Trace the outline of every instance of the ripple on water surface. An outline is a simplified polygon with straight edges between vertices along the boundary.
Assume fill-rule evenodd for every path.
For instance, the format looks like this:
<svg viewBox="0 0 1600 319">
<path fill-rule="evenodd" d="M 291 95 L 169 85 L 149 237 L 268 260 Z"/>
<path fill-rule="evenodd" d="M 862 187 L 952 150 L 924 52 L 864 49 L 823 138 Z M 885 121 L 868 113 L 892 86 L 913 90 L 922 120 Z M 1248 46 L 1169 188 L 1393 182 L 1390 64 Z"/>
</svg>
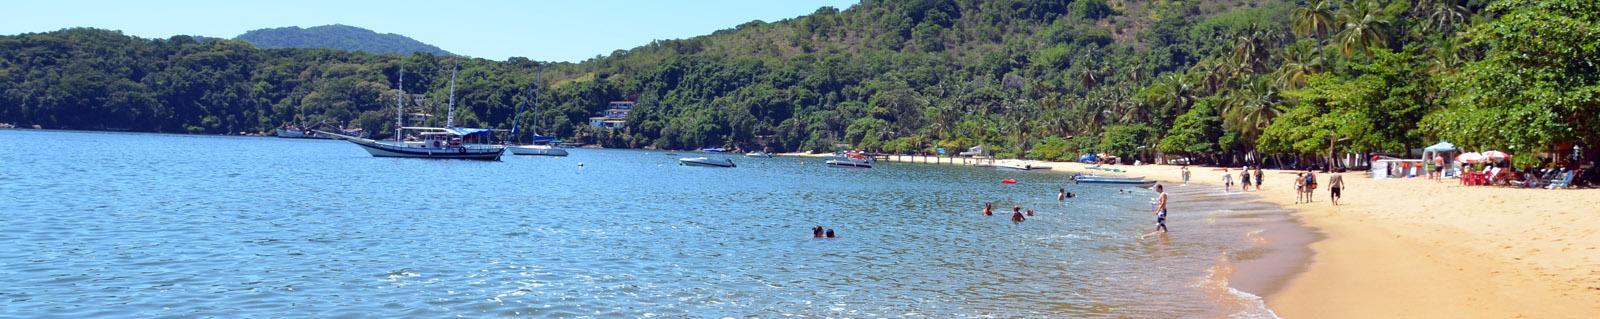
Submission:
<svg viewBox="0 0 1600 319">
<path fill-rule="evenodd" d="M 1269 213 L 1224 211 L 1210 204 L 1181 206 L 1183 196 L 1201 191 L 1176 188 L 1172 235 L 1139 237 L 1150 230 L 1149 191 L 1070 185 L 1062 173 L 1012 172 L 930 165 L 886 164 L 874 169 L 828 169 L 819 159 L 734 157 L 736 170 L 676 166 L 676 157 L 657 152 L 577 149 L 568 158 L 507 157 L 501 162 L 438 161 L 373 158 L 346 142 L 319 140 L 0 130 L 0 191 L 9 208 L 0 218 L 1 315 L 82 317 L 87 316 L 435 317 L 454 316 L 641 317 L 810 315 L 864 317 L 1066 316 L 1089 317 L 1180 317 L 1224 311 L 1196 281 L 1207 277 L 1218 256 L 1257 246 L 1244 234 Z M 1020 224 L 978 213 L 982 202 L 995 202 L 999 211 L 1017 203 L 1039 214 Z M 813 224 L 835 229 L 841 238 L 820 241 L 808 237 Z M 1063 186 L 1081 195 L 1067 204 L 1055 201 L 1055 189 Z M 1016 186 L 997 183 L 1008 176 L 1023 181 Z M 32 150 L 52 150 L 48 161 Z"/>
</svg>

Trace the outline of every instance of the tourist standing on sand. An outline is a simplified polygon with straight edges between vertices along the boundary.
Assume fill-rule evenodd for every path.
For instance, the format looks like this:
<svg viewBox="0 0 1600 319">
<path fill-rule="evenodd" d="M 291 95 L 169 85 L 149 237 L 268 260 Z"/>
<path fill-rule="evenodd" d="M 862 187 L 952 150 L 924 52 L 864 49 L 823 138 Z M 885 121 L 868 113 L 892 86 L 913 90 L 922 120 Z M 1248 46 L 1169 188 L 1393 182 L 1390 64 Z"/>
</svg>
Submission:
<svg viewBox="0 0 1600 319">
<path fill-rule="evenodd" d="M 1304 202 L 1306 194 L 1305 192 L 1304 173 L 1297 173 L 1292 183 L 1294 185 L 1297 198 L 1295 203 L 1298 204 Z"/>
<path fill-rule="evenodd" d="M 1156 230 L 1164 233 L 1167 232 L 1167 227 L 1165 223 L 1167 215 L 1167 210 L 1168 196 L 1164 191 L 1164 187 L 1158 183 L 1154 189 L 1158 192 L 1158 196 L 1154 214 L 1157 216 L 1157 226 Z"/>
<path fill-rule="evenodd" d="M 1261 191 L 1261 181 L 1267 181 L 1265 180 L 1261 180 L 1261 166 L 1260 168 L 1258 164 L 1258 167 L 1256 167 L 1256 191 Z"/>
<path fill-rule="evenodd" d="M 1183 181 L 1183 185 L 1187 185 L 1187 184 L 1190 179 L 1191 174 L 1188 165 L 1184 165 L 1180 167 L 1182 180 Z"/>
<path fill-rule="evenodd" d="M 1434 173 L 1428 173 L 1436 181 L 1445 180 L 1445 155 L 1434 154 Z"/>
<path fill-rule="evenodd" d="M 1223 168 L 1223 181 L 1225 186 L 1223 191 L 1228 192 L 1233 185 L 1233 181 L 1230 173 L 1227 168 Z"/>
<path fill-rule="evenodd" d="M 1311 169 L 1307 169 L 1305 176 L 1304 184 L 1305 184 L 1304 190 L 1306 197 L 1306 202 L 1308 203 L 1314 201 L 1314 190 L 1317 185 L 1316 181 L 1316 177 L 1314 173 Z"/>
<path fill-rule="evenodd" d="M 1331 200 L 1334 206 L 1338 206 L 1341 195 L 1341 192 L 1344 187 L 1341 173 L 1342 169 L 1333 172 L 1329 179 L 1330 184 Z"/>
</svg>

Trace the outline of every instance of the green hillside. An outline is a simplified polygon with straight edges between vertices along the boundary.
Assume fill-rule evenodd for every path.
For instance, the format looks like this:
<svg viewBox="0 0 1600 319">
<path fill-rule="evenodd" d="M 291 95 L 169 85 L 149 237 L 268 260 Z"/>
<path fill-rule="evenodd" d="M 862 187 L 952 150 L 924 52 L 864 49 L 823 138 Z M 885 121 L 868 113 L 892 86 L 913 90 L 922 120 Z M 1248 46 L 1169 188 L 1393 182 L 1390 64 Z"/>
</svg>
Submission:
<svg viewBox="0 0 1600 319">
<path fill-rule="evenodd" d="M 1444 139 L 1469 147 L 1531 152 L 1564 142 L 1600 143 L 1600 84 L 1595 67 L 1600 51 L 1600 5 L 1581 0 L 1434 1 L 1024 1 L 928 0 L 924 1 L 865 1 L 848 9 L 822 8 L 806 16 L 775 22 L 754 21 L 696 38 L 659 41 L 578 63 L 544 63 L 518 58 L 498 62 L 430 54 L 378 55 L 317 49 L 261 50 L 237 41 L 196 40 L 188 37 L 148 40 L 103 30 L 75 29 L 0 38 L 0 121 L 63 128 L 215 133 L 267 130 L 287 122 L 329 120 L 383 132 L 390 129 L 396 80 L 404 67 L 407 92 L 426 94 L 432 103 L 418 109 L 441 115 L 450 64 L 461 64 L 458 117 L 468 125 L 509 128 L 529 83 L 539 87 L 523 121 L 571 140 L 612 146 L 687 149 L 714 146 L 826 151 L 841 143 L 867 149 L 912 152 L 986 144 L 1003 155 L 1057 160 L 1092 150 L 1146 159 L 1158 152 L 1198 156 L 1200 161 L 1233 162 L 1252 151 L 1302 157 L 1339 152 L 1396 152 Z M 625 129 L 589 128 L 585 122 L 611 100 L 638 100 Z"/>
<path fill-rule="evenodd" d="M 447 56 L 449 53 L 437 47 L 401 35 L 390 33 L 379 33 L 358 27 L 335 24 L 307 28 L 293 27 L 272 28 L 252 30 L 238 36 L 233 39 L 247 42 L 262 48 L 322 48 L 381 54 L 408 54 L 416 52 Z"/>
</svg>

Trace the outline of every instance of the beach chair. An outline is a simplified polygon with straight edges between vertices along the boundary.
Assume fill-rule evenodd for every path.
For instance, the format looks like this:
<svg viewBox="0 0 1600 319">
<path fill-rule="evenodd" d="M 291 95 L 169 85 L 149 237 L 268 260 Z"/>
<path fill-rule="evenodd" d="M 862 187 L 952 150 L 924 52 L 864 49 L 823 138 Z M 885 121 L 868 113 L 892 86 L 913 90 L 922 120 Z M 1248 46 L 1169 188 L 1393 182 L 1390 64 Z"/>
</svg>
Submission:
<svg viewBox="0 0 1600 319">
<path fill-rule="evenodd" d="M 1565 189 L 1570 188 L 1570 184 L 1575 173 L 1574 171 L 1568 171 L 1561 175 L 1562 177 L 1558 180 L 1550 183 L 1545 187 L 1548 189 L 1555 189 L 1560 188 Z"/>
</svg>

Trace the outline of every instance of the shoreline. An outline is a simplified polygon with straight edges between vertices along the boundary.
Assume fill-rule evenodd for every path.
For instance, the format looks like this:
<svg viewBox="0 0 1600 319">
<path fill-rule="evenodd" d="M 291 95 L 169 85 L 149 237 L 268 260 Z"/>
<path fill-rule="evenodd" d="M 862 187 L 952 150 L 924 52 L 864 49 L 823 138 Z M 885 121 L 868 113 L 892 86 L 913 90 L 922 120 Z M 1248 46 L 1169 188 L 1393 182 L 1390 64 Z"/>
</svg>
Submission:
<svg viewBox="0 0 1600 319">
<path fill-rule="evenodd" d="M 1301 247 L 1310 252 L 1286 277 L 1277 280 L 1249 275 L 1258 271 L 1240 262 L 1229 285 L 1259 295 L 1270 310 L 1283 317 L 1344 318 L 1354 317 L 1497 318 L 1515 317 L 1574 318 L 1600 312 L 1600 219 L 1591 211 L 1600 205 L 1600 189 L 1558 190 L 1460 186 L 1458 180 L 1395 179 L 1374 181 L 1363 171 L 1345 172 L 1346 191 L 1340 207 L 1330 205 L 1326 183 L 1329 174 L 1317 173 L 1321 184 L 1312 203 L 1294 204 L 1292 187 L 1293 171 L 1264 170 L 1266 182 L 1262 191 L 1252 191 L 1252 201 L 1275 205 L 1288 211 L 1292 219 L 1314 235 Z M 1114 165 L 1128 176 L 1141 176 L 1168 184 L 1181 183 L 1178 165 Z M 1219 187 L 1220 168 L 1191 166 L 1191 184 Z M 1089 172 L 1087 164 L 1049 161 L 996 160 L 1050 167 L 1054 171 Z M 932 164 L 925 156 L 903 156 L 904 163 Z"/>
</svg>

